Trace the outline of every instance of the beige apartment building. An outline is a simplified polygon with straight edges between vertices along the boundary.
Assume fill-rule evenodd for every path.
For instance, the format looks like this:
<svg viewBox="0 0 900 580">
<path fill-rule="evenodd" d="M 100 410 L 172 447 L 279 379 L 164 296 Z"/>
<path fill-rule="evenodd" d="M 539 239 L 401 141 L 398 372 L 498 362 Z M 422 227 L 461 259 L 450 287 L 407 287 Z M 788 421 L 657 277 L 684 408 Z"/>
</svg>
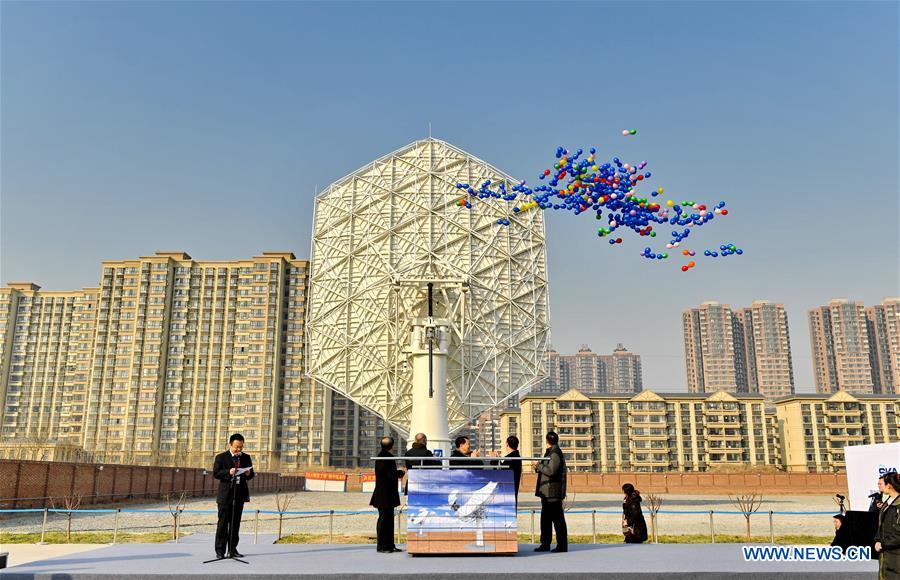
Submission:
<svg viewBox="0 0 900 580">
<path fill-rule="evenodd" d="M 557 431 L 570 468 L 579 471 L 706 471 L 724 468 L 770 468 L 798 472 L 831 472 L 845 470 L 844 446 L 884 443 L 900 440 L 900 398 L 888 395 L 856 395 L 843 391 L 832 394 L 797 394 L 777 400 L 774 411 L 766 410 L 760 395 L 735 395 L 722 391 L 710 395 L 645 391 L 635 396 L 607 395 L 587 396 L 575 389 L 562 394 L 530 394 L 522 397 L 519 409 L 505 411 L 501 416 L 501 435 L 515 434 L 520 437 L 522 454 L 543 453 L 545 433 L 550 429 Z"/>
<path fill-rule="evenodd" d="M 159 252 L 134 260 L 103 262 L 99 287 L 75 292 L 44 292 L 29 284 L 14 284 L 0 291 L 2 385 L 2 427 L 5 437 L 42 437 L 62 444 L 81 446 L 94 461 L 207 465 L 215 453 L 223 449 L 231 432 L 241 431 L 261 469 L 289 469 L 297 465 L 327 465 L 331 414 L 326 388 L 304 377 L 304 324 L 308 262 L 286 252 L 267 252 L 246 261 L 196 261 L 184 252 Z"/>
<path fill-rule="evenodd" d="M 870 355 L 873 371 L 874 390 L 876 394 L 900 394 L 900 298 L 886 298 L 881 304 L 866 308 L 867 326 L 869 333 Z"/>
<path fill-rule="evenodd" d="M 81 350 L 80 327 L 81 310 L 92 291 L 52 292 L 41 291 L 39 286 L 31 283 L 9 283 L 6 288 L 0 288 L 0 371 L 2 378 L 0 393 L 0 427 L 5 441 L 18 444 L 33 450 L 28 457 L 43 458 L 56 458 L 65 447 L 58 436 L 68 424 L 68 402 L 71 398 L 71 380 L 78 366 L 88 364 L 88 356 Z"/>
<path fill-rule="evenodd" d="M 841 471 L 845 469 L 844 446 L 884 443 L 900 441 L 900 398 L 888 395 L 855 394 L 842 390 L 832 394 L 799 394 L 777 401 L 776 410 L 783 457 L 782 467 L 789 471 Z"/>
<path fill-rule="evenodd" d="M 518 410 L 508 410 L 501 414 L 501 438 L 515 433 L 521 440 L 520 450 L 525 456 L 543 453 L 545 433 L 551 429 L 559 432 L 561 448 L 567 453 L 567 463 L 572 470 L 609 472 L 626 471 L 706 471 L 718 468 L 775 466 L 778 461 L 774 439 L 768 435 L 774 429 L 774 414 L 765 412 L 764 397 L 752 394 L 736 395 L 721 391 L 711 394 L 642 392 L 636 395 L 609 394 L 587 395 L 574 389 L 561 394 L 533 393 L 522 396 Z"/>
<path fill-rule="evenodd" d="M 842 389 L 853 393 L 870 394 L 874 392 L 873 364 L 868 325 L 865 309 L 861 302 L 854 302 L 844 299 L 835 299 L 822 306 L 809 311 L 809 324 L 816 390 L 820 393 L 832 393 Z"/>
</svg>

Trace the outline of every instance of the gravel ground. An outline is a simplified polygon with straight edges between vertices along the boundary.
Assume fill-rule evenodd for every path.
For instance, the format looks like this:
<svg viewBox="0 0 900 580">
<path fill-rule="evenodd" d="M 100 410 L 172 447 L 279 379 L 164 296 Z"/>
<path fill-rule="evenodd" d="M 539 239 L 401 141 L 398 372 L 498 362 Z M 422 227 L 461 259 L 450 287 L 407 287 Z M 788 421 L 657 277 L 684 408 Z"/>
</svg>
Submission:
<svg viewBox="0 0 900 580">
<path fill-rule="evenodd" d="M 361 493 L 303 492 L 294 495 L 289 511 L 346 510 L 366 511 L 360 515 L 335 515 L 333 519 L 333 535 L 374 535 L 375 511 L 368 506 L 369 495 Z M 709 534 L 709 511 L 738 511 L 726 496 L 663 495 L 664 501 L 658 520 L 659 534 Z M 773 496 L 764 499 L 760 511 L 751 518 L 752 534 L 762 536 L 769 535 L 768 511 L 783 512 L 836 512 L 837 508 L 830 496 Z M 620 533 L 621 511 L 621 497 L 613 494 L 577 494 L 570 498 L 570 510 L 601 510 L 609 513 L 596 513 L 596 533 Z M 780 515 L 776 513 L 774 519 L 775 535 L 803 534 L 833 536 L 832 518 L 828 515 Z M 119 531 L 129 533 L 157 532 L 171 529 L 173 519 L 169 513 L 123 513 L 119 517 Z M 329 515 L 315 516 L 293 514 L 284 516 L 283 535 L 298 533 L 327 534 L 329 529 Z M 9 533 L 40 532 L 42 513 L 5 516 L 0 521 L 0 530 Z M 73 531 L 112 531 L 114 524 L 114 514 L 79 513 L 73 516 Z M 259 494 L 245 506 L 242 533 L 251 535 L 255 528 L 255 510 L 276 510 L 275 494 Z M 215 532 L 216 513 L 184 513 L 181 518 L 181 529 L 186 533 Z M 519 534 L 529 535 L 531 531 L 531 509 L 536 510 L 534 527 L 539 525 L 540 501 L 523 491 L 520 497 Z M 715 533 L 720 534 L 743 534 L 746 527 L 742 514 L 718 514 L 714 516 Z M 566 516 L 570 534 L 591 534 L 591 513 L 573 513 Z M 277 514 L 259 514 L 259 533 L 277 532 Z M 216 505 L 213 498 L 187 500 L 185 510 L 216 510 Z M 65 531 L 66 516 L 49 514 L 47 529 Z M 167 510 L 166 502 L 143 504 L 129 504 L 122 509 L 150 509 Z M 665 510 L 705 512 L 698 514 L 670 514 Z M 644 507 L 647 515 L 646 497 Z"/>
</svg>

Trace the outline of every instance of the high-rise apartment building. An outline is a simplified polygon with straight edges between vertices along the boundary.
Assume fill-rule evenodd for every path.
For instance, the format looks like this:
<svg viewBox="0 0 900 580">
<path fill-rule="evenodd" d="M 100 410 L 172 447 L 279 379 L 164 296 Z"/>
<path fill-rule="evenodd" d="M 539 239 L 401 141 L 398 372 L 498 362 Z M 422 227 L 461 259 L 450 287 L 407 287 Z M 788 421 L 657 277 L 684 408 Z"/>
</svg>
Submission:
<svg viewBox="0 0 900 580">
<path fill-rule="evenodd" d="M 854 302 L 844 299 L 834 299 L 824 306 L 818 307 L 809 311 L 809 324 L 816 390 L 821 393 L 830 393 L 839 390 L 845 390 L 853 393 L 870 394 L 874 392 L 873 365 L 874 360 L 869 339 L 869 327 L 864 306 L 861 302 Z"/>
<path fill-rule="evenodd" d="M 395 440 L 395 450 L 402 454 L 406 447 L 406 441 L 397 430 L 387 425 L 379 415 L 357 404 L 340 394 L 328 389 L 331 400 L 330 435 L 330 465 L 339 468 L 351 468 L 374 467 L 374 461 L 370 459 L 380 452 L 380 438 L 385 435 L 392 435 Z"/>
<path fill-rule="evenodd" d="M 322 465 L 328 462 L 330 402 L 324 386 L 313 384 L 304 376 L 304 321 L 308 263 L 288 253 L 268 252 L 245 261 L 196 261 L 184 252 L 161 252 L 135 260 L 103 262 L 99 287 L 71 293 L 43 292 L 31 285 L 12 285 L 0 292 L 0 309 L 6 313 L 2 355 L 3 433 L 15 436 L 41 430 L 46 437 L 80 446 L 95 459 L 103 461 L 204 465 L 225 445 L 230 432 L 242 431 L 261 469 L 288 469 L 302 465 Z"/>
<path fill-rule="evenodd" d="M 867 326 L 869 333 L 870 359 L 873 372 L 874 392 L 880 394 L 900 394 L 900 298 L 886 298 L 881 304 L 866 308 Z"/>
<path fill-rule="evenodd" d="M 0 288 L 0 401 L 0 430 L 5 441 L 43 450 L 38 458 L 69 459 L 80 456 L 78 445 L 67 445 L 64 435 L 70 422 L 69 411 L 73 399 L 72 384 L 91 362 L 84 350 L 81 328 L 84 307 L 94 294 L 91 290 L 66 292 L 42 292 L 39 286 L 29 283 L 11 283 L 5 288 Z"/>
<path fill-rule="evenodd" d="M 642 391 L 642 372 L 640 355 L 629 352 L 620 342 L 611 355 L 600 355 L 593 352 L 587 345 L 583 345 L 575 355 L 561 355 L 555 350 L 549 351 L 548 377 L 541 383 L 540 390 L 544 392 L 564 392 L 571 388 L 575 388 L 584 392 L 599 393 L 634 393 Z"/>
<path fill-rule="evenodd" d="M 683 312 L 683 329 L 688 392 L 708 392 L 720 390 L 737 393 L 758 393 L 764 396 L 767 406 L 772 407 L 776 399 L 794 393 L 794 383 L 788 319 L 783 305 L 767 301 L 754 301 L 750 307 L 733 311 L 729 306 L 715 302 L 705 302 L 699 307 Z"/>
<path fill-rule="evenodd" d="M 743 308 L 736 313 L 741 325 L 741 337 L 744 343 L 743 350 L 746 358 L 747 380 L 747 390 L 752 393 L 758 393 L 764 396 L 768 404 L 772 405 L 776 399 L 790 395 L 794 392 L 794 381 L 789 330 L 787 314 L 783 305 L 767 301 L 754 301 L 749 308 Z"/>
<path fill-rule="evenodd" d="M 684 311 L 682 316 L 688 391 L 692 393 L 714 392 L 720 390 L 736 393 L 748 393 L 745 346 L 743 339 L 743 328 L 739 319 L 734 314 L 729 305 L 711 301 L 702 303 L 700 307 Z"/>
</svg>

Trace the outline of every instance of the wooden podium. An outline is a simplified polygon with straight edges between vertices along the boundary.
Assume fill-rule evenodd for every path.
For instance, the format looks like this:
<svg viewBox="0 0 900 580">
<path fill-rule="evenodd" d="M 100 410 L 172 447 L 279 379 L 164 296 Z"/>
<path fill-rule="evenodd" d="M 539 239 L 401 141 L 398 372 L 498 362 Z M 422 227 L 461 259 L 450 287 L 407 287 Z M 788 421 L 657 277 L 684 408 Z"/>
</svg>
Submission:
<svg viewBox="0 0 900 580">
<path fill-rule="evenodd" d="M 435 554 L 515 554 L 518 550 L 515 494 L 511 469 L 493 466 L 472 464 L 465 467 L 424 468 L 408 470 L 407 550 L 410 555 Z"/>
</svg>

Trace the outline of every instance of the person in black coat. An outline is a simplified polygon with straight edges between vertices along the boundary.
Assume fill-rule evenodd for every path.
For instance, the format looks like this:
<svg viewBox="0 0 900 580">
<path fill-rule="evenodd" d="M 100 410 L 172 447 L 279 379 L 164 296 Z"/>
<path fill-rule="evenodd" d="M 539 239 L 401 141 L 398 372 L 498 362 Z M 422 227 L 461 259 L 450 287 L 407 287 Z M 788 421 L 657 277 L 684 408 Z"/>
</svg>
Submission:
<svg viewBox="0 0 900 580">
<path fill-rule="evenodd" d="M 218 518 L 215 540 L 215 550 L 217 558 L 224 558 L 227 550 L 229 557 L 242 557 L 236 548 L 239 540 L 239 533 L 244 503 L 250 500 L 249 488 L 247 482 L 256 475 L 253 469 L 235 477 L 236 471 L 241 468 L 252 468 L 252 460 L 249 454 L 243 453 L 244 439 L 242 435 L 235 433 L 230 437 L 228 450 L 216 456 L 213 468 L 213 475 L 220 482 L 217 494 Z"/>
<path fill-rule="evenodd" d="M 551 431 L 546 434 L 546 449 L 544 457 L 549 457 L 549 461 L 534 462 L 533 467 L 538 476 L 537 478 L 535 495 L 541 499 L 540 536 L 540 544 L 534 551 L 539 552 L 551 551 L 552 530 L 556 530 L 557 546 L 552 552 L 567 552 L 567 526 L 565 520 L 563 502 L 566 496 L 566 489 L 567 477 L 565 458 L 558 444 L 559 438 L 557 433 Z"/>
<path fill-rule="evenodd" d="M 833 516 L 835 532 L 834 538 L 830 545 L 840 547 L 844 553 L 850 545 L 854 545 L 853 539 L 848 525 L 846 525 L 844 514 L 837 514 Z"/>
<path fill-rule="evenodd" d="M 876 538 L 875 549 L 880 557 L 880 563 L 879 580 L 895 580 L 900 579 L 900 476 L 895 472 L 889 472 L 884 477 L 884 491 L 887 495 L 879 514 L 879 523 Z"/>
<path fill-rule="evenodd" d="M 433 452 L 427 448 L 427 436 L 423 433 L 417 433 L 411 447 L 404 453 L 404 457 L 429 458 L 434 457 Z M 442 463 L 438 460 L 421 460 L 417 461 L 406 461 L 407 475 L 411 469 L 425 467 L 438 466 Z M 408 480 L 404 488 L 404 494 L 408 493 Z"/>
<path fill-rule="evenodd" d="M 452 458 L 474 458 L 480 456 L 480 451 L 471 449 L 471 442 L 468 437 L 460 435 L 454 441 L 454 448 L 451 452 L 451 456 L 450 467 L 465 468 L 470 468 L 479 467 L 478 462 L 464 461 L 452 461 Z"/>
<path fill-rule="evenodd" d="M 636 490 L 632 484 L 627 483 L 621 487 L 625 495 L 623 502 L 623 532 L 625 539 L 625 543 L 644 543 L 648 538 L 648 534 L 646 522 L 642 512 L 640 504 L 642 500 L 639 491 Z"/>
<path fill-rule="evenodd" d="M 520 485 L 522 470 L 522 463 L 520 460 L 506 461 L 502 461 L 496 462 L 492 462 L 492 464 L 498 464 L 506 466 L 512 471 L 515 497 L 517 507 L 518 494 Z M 519 444 L 519 439 L 513 435 L 507 438 L 505 444 L 507 454 L 503 456 L 508 458 L 521 456 L 518 450 Z"/>
<path fill-rule="evenodd" d="M 375 462 L 375 472 L 376 478 L 374 490 L 370 500 L 370 505 L 377 508 L 379 513 L 376 527 L 377 535 L 377 552 L 382 553 L 402 552 L 394 543 L 394 508 L 400 505 L 398 482 L 404 476 L 404 471 L 397 468 L 396 462 L 392 460 L 381 460 Z M 394 442 L 393 437 L 384 437 L 381 441 L 381 450 L 377 457 L 395 457 L 392 453 Z"/>
</svg>

